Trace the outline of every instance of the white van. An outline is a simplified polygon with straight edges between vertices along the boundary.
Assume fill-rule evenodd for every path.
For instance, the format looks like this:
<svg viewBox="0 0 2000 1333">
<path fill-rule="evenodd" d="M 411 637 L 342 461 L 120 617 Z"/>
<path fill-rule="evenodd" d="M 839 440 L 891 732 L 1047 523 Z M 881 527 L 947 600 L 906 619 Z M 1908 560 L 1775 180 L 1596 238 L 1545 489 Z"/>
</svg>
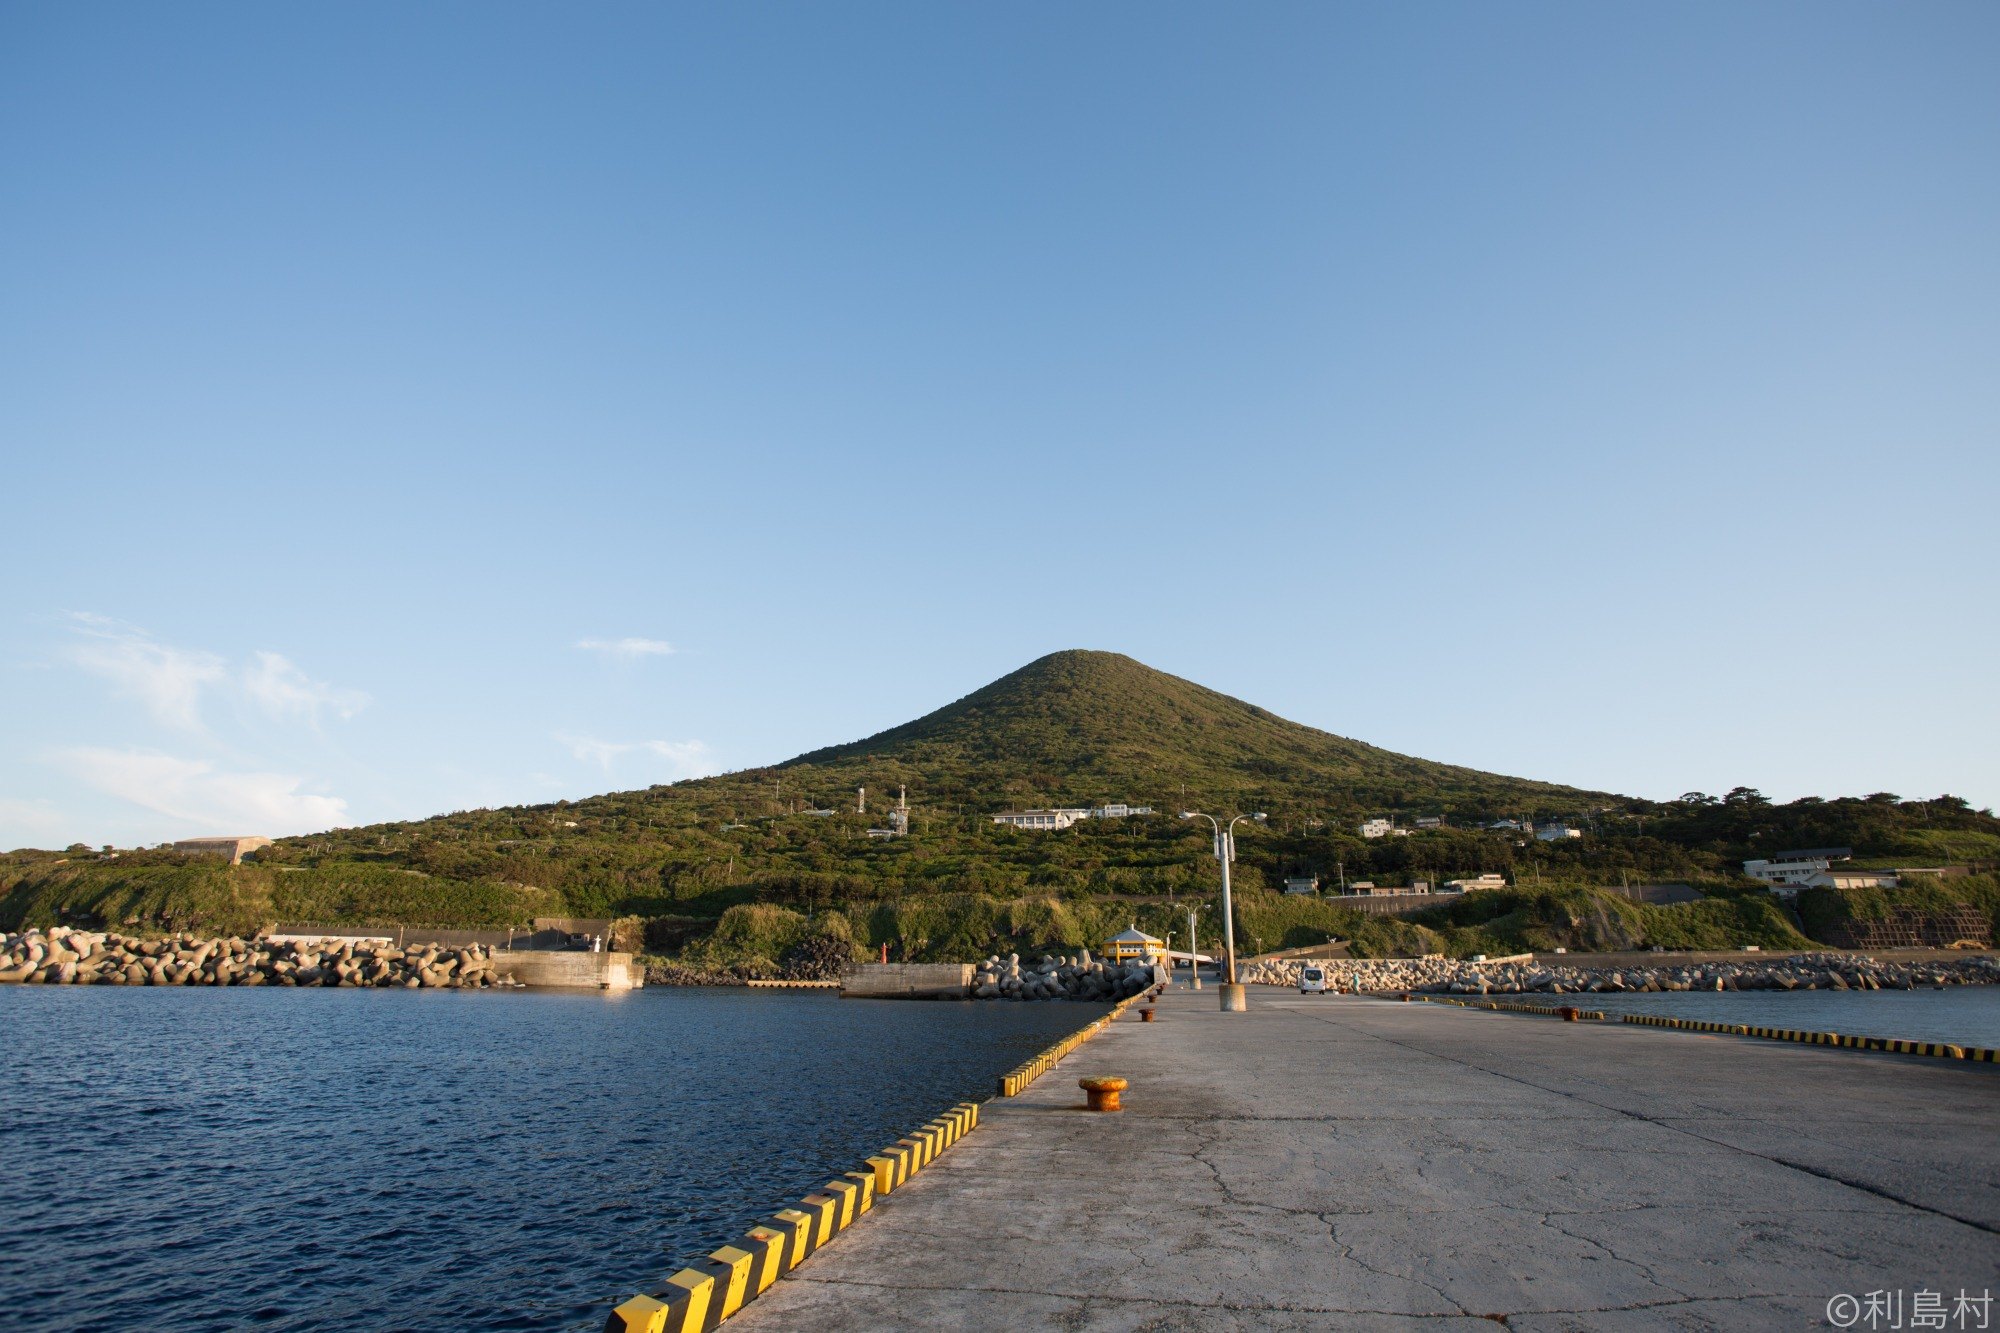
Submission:
<svg viewBox="0 0 2000 1333">
<path fill-rule="evenodd" d="M 1301 969 L 1300 988 L 1302 994 L 1322 993 L 1327 990 L 1328 983 L 1327 970 L 1322 966 L 1308 964 Z"/>
</svg>

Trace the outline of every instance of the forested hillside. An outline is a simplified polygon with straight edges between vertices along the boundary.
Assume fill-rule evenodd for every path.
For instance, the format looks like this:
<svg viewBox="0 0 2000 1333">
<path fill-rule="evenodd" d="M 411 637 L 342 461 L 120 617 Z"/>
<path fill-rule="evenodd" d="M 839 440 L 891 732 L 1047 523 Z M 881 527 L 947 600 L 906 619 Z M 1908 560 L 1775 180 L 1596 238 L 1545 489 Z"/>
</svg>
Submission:
<svg viewBox="0 0 2000 1333">
<path fill-rule="evenodd" d="M 166 853 L 13 853 L 0 864 L 0 927 L 64 917 L 126 925 L 248 929 L 278 921 L 483 925 L 524 923 L 532 915 L 634 917 L 655 923 L 655 941 L 700 944 L 731 907 L 756 904 L 815 918 L 834 910 L 856 944 L 917 956 L 947 956 L 976 942 L 1088 942 L 1103 923 L 1121 916 L 1163 924 L 1216 890 L 1207 826 L 1174 817 L 1185 806 L 1225 814 L 1265 810 L 1269 825 L 1239 835 L 1237 881 L 1244 920 L 1318 915 L 1251 935 L 1328 932 L 1390 948 L 1411 943 L 1407 928 L 1358 918 L 1323 904 L 1281 903 L 1272 891 L 1289 875 L 1390 884 L 1499 871 L 1526 892 L 1675 878 L 1721 889 L 1737 881 L 1741 859 L 1800 846 L 1852 846 L 1859 864 L 2000 863 L 2000 821 L 1953 798 L 1906 801 L 1892 795 L 1774 805 L 1750 790 L 1658 803 L 1497 775 L 1401 755 L 1303 726 L 1112 653 L 1055 653 L 911 724 L 764 769 L 550 805 L 472 811 L 285 839 L 239 868 L 184 862 Z M 1061 832 L 1028 832 L 991 823 L 998 808 L 1108 803 L 1154 806 L 1154 815 L 1085 821 Z M 1482 826 L 1498 819 L 1566 818 L 1587 836 L 1550 843 Z M 1357 833 L 1360 819 L 1441 816 L 1448 826 L 1370 841 Z M 908 838 L 872 837 L 901 786 L 912 807 Z M 1752 927 L 1723 912 L 1715 929 Z M 869 790 L 868 812 L 855 810 L 858 787 Z"/>
</svg>

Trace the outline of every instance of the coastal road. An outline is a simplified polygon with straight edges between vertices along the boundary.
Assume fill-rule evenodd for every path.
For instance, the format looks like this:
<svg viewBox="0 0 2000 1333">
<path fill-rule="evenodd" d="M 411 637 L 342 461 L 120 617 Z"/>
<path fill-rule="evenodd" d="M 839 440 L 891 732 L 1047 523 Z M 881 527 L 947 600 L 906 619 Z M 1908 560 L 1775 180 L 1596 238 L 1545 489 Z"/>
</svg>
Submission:
<svg viewBox="0 0 2000 1333">
<path fill-rule="evenodd" d="M 987 1103 L 979 1129 L 730 1322 L 731 1329 L 1262 1330 L 1494 1328 L 1540 1330 L 1825 1328 L 1830 1298 L 1899 1292 L 1904 1328 L 1920 1293 L 2000 1297 L 2000 1067 L 1346 997 L 1310 997 L 1253 987 L 1248 1015 L 1220 1014 L 1214 992 L 1171 991 L 1152 1025 L 1130 1013 L 1017 1098 Z M 1076 1079 L 1099 1073 L 1129 1078 L 1123 1114 L 1087 1114 Z"/>
</svg>

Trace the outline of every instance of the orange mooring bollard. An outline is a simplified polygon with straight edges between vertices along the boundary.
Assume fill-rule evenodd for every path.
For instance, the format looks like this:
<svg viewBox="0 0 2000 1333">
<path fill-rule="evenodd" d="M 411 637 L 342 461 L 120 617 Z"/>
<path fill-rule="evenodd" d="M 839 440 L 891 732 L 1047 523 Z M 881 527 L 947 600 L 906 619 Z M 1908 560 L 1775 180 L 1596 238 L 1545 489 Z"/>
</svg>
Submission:
<svg viewBox="0 0 2000 1333">
<path fill-rule="evenodd" d="M 1577 1008 L 1568 1006 L 1561 1006 L 1558 1011 L 1562 1019 L 1567 1022 L 1578 1022 L 1580 1012 Z"/>
<path fill-rule="evenodd" d="M 1087 1094 L 1088 1110 L 1095 1112 L 1118 1112 L 1122 1110 L 1120 1095 L 1128 1086 L 1127 1080 L 1121 1077 L 1111 1076 L 1079 1079 L 1079 1085 Z"/>
<path fill-rule="evenodd" d="M 1155 1010 L 1151 1008 L 1146 1008 L 1141 1011 L 1141 1020 L 1148 1023 L 1155 1021 Z"/>
</svg>

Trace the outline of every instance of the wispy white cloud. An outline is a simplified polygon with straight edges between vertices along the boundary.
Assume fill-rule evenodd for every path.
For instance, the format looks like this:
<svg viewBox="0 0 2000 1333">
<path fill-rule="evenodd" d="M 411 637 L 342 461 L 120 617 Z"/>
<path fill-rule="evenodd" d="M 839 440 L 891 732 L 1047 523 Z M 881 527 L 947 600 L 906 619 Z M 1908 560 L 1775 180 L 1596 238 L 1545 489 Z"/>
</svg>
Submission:
<svg viewBox="0 0 2000 1333">
<path fill-rule="evenodd" d="M 138 628 L 102 616 L 73 612 L 70 623 L 82 641 L 71 646 L 69 656 L 78 666 L 110 682 L 115 692 L 139 702 L 162 724 L 182 730 L 201 730 L 201 694 L 205 688 L 223 683 L 229 676 L 225 660 L 211 653 L 178 649 L 160 643 Z"/>
<path fill-rule="evenodd" d="M 317 727 L 323 711 L 348 719 L 371 702 L 368 694 L 313 679 L 281 653 L 257 651 L 249 664 L 236 671 L 218 654 L 166 645 L 139 627 L 91 613 L 75 611 L 68 619 L 78 639 L 66 652 L 68 659 L 88 672 L 110 682 L 115 693 L 140 702 L 157 721 L 178 730 L 198 733 L 203 730 L 202 704 L 205 692 L 246 701 L 274 719 L 298 717 Z"/>
<path fill-rule="evenodd" d="M 568 748 L 576 760 L 600 765 L 608 774 L 614 762 L 628 755 L 644 755 L 656 760 L 664 760 L 665 776 L 673 780 L 711 775 L 719 771 L 706 744 L 700 740 L 677 741 L 656 740 L 627 742 L 608 741 L 581 734 L 559 732 L 554 734 L 554 740 Z"/>
<path fill-rule="evenodd" d="M 274 718 L 300 714 L 316 726 L 322 710 L 331 711 L 346 720 L 371 703 L 370 696 L 361 691 L 343 688 L 312 679 L 286 657 L 275 652 L 257 651 L 253 665 L 243 671 L 240 684 L 246 696 Z"/>
<path fill-rule="evenodd" d="M 580 650 L 595 652 L 608 657 L 622 659 L 636 659 L 651 656 L 674 655 L 679 650 L 673 645 L 665 641 L 639 637 L 625 637 L 613 639 L 589 638 L 579 640 L 575 646 Z"/>
<path fill-rule="evenodd" d="M 225 771 L 208 762 L 148 750 L 75 747 L 54 752 L 53 761 L 87 787 L 210 832 L 277 835 L 336 827 L 345 822 L 347 802 L 339 797 L 302 791 L 303 778 L 278 773 Z"/>
</svg>

